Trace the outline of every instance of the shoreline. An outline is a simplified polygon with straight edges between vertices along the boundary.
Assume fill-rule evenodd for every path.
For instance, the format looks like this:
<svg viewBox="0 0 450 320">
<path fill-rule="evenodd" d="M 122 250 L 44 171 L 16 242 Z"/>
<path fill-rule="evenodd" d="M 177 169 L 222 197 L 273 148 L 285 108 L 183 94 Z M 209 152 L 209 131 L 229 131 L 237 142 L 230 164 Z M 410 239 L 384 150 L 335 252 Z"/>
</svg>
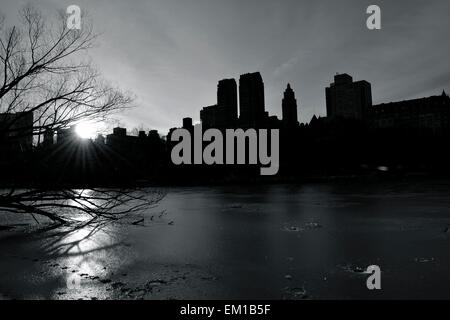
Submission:
<svg viewBox="0 0 450 320">
<path fill-rule="evenodd" d="M 0 185 L 0 189 L 18 188 L 19 189 L 42 189 L 55 190 L 64 188 L 77 189 L 101 188 L 108 189 L 127 189 L 153 187 L 172 187 L 205 186 L 241 185 L 264 184 L 298 184 L 338 182 L 355 182 L 359 181 L 373 183 L 383 182 L 424 181 L 450 181 L 450 175 L 425 171 L 395 172 L 372 171 L 364 174 L 351 173 L 338 175 L 317 175 L 296 177 L 280 176 L 257 176 L 250 178 L 246 177 L 242 178 L 235 176 L 224 178 L 215 178 L 207 179 L 197 177 L 195 181 L 187 179 L 183 182 L 178 180 L 159 180 L 153 181 L 145 179 L 118 183 L 98 183 L 94 184 L 74 183 L 63 183 L 55 184 L 51 183 L 45 184 L 40 183 L 20 184 L 10 184 Z"/>
</svg>

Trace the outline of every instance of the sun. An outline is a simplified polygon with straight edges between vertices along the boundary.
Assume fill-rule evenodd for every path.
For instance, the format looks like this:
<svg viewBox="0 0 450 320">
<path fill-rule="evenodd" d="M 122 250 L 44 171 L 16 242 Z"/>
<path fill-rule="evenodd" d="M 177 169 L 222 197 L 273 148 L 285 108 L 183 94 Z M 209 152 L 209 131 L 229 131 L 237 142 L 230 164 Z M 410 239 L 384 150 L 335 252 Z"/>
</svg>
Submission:
<svg viewBox="0 0 450 320">
<path fill-rule="evenodd" d="M 94 138 L 98 131 L 99 127 L 100 126 L 96 123 L 90 122 L 81 122 L 76 125 L 75 131 L 78 136 L 83 139 L 85 139 Z"/>
</svg>

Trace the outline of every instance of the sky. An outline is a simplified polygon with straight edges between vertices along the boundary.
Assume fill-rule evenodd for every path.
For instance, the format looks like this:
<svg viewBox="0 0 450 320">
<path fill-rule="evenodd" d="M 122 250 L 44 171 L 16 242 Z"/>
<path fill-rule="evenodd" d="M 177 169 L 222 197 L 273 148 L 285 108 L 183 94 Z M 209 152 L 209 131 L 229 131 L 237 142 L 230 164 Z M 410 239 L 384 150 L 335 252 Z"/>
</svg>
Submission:
<svg viewBox="0 0 450 320">
<path fill-rule="evenodd" d="M 217 81 L 224 78 L 238 78 L 241 73 L 260 71 L 265 84 L 266 109 L 272 115 L 281 116 L 281 100 L 288 81 L 296 93 L 300 122 L 308 122 L 313 115 L 326 115 L 325 100 L 325 87 L 332 83 L 335 73 L 349 73 L 356 80 L 366 80 L 372 83 L 373 104 L 440 94 L 443 89 L 450 92 L 450 43 L 448 35 L 450 28 L 450 0 L 371 1 L 361 0 L 317 0 L 313 1 L 295 0 L 176 0 L 33 0 L 33 4 L 44 11 L 63 10 L 74 3 L 92 17 L 95 29 L 100 34 L 97 45 L 89 52 L 93 62 L 107 80 L 125 90 L 132 91 L 136 99 L 136 107 L 119 116 L 119 125 L 131 128 L 157 129 L 164 135 L 169 128 L 181 126 L 182 117 L 191 117 L 198 122 L 201 108 L 216 103 Z M 368 30 L 366 8 L 374 3 L 381 8 L 381 30 Z M 28 1 L 21 0 L 0 0 L 0 12 L 7 17 L 17 16 L 17 10 Z"/>
</svg>

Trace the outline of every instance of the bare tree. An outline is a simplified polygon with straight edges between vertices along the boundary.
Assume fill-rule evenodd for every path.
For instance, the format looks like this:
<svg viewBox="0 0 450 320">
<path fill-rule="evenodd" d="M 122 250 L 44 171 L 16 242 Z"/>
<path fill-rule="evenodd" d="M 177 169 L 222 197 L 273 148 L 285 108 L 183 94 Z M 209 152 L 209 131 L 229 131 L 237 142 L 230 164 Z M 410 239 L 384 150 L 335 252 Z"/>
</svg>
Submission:
<svg viewBox="0 0 450 320">
<path fill-rule="evenodd" d="M 30 134 L 38 141 L 44 133 L 66 128 L 83 121 L 96 121 L 104 119 L 114 113 L 130 107 L 133 100 L 129 95 L 107 84 L 93 67 L 85 52 L 93 46 L 96 36 L 93 31 L 91 20 L 83 16 L 82 29 L 68 29 L 64 14 L 56 15 L 54 19 L 49 19 L 33 6 L 27 5 L 20 12 L 21 26 L 6 27 L 4 19 L 0 17 L 0 113 L 18 115 L 0 123 L 0 140 L 5 137 L 19 137 Z M 128 190 L 119 191 L 97 190 L 60 190 L 56 191 L 42 190 L 18 190 L 12 189 L 0 193 L 0 210 L 12 212 L 44 216 L 56 222 L 65 223 L 73 220 L 73 213 L 77 212 L 88 216 L 90 222 L 112 220 L 152 205 L 159 201 L 159 193 L 153 197 Z M 33 124 L 32 129 L 18 125 L 21 117 L 33 113 Z"/>
<path fill-rule="evenodd" d="M 26 6 L 20 12 L 22 27 L 5 27 L 4 19 L 0 20 L 0 112 L 4 113 L 23 112 L 33 112 L 34 117 L 33 130 L 33 135 L 39 136 L 47 130 L 54 130 L 67 127 L 81 121 L 98 120 L 130 106 L 133 98 L 104 82 L 83 53 L 92 47 L 96 38 L 90 19 L 84 17 L 82 28 L 78 30 L 67 28 L 65 17 L 61 15 L 52 20 L 45 19 L 39 11 L 31 6 Z M 17 127 L 12 120 L 2 128 L 3 131 L 13 130 L 18 131 L 24 128 Z"/>
</svg>

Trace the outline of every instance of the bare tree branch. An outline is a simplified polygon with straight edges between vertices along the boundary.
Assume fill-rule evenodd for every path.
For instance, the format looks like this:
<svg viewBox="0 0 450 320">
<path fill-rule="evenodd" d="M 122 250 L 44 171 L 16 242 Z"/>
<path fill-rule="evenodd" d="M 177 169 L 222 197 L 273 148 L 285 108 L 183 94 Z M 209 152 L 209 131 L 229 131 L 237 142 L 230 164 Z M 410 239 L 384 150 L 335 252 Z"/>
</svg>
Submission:
<svg viewBox="0 0 450 320">
<path fill-rule="evenodd" d="M 0 193 L 0 211 L 6 211 L 21 214 L 36 214 L 47 218 L 54 222 L 65 224 L 73 222 L 88 224 L 93 223 L 103 223 L 109 221 L 114 221 L 145 210 L 153 209 L 158 202 L 164 197 L 164 192 L 153 190 L 121 189 L 76 189 L 54 190 L 40 190 L 32 189 L 30 190 L 12 190 Z"/>
<path fill-rule="evenodd" d="M 67 29 L 65 14 L 61 14 L 52 19 L 44 16 L 34 6 L 28 5 L 20 9 L 21 25 L 9 27 L 5 26 L 4 19 L 0 17 L 0 113 L 17 114 L 18 116 L 7 118 L 0 125 L 0 144 L 5 137 L 12 139 L 31 135 L 40 138 L 45 133 L 69 127 L 82 121 L 98 121 L 131 106 L 133 99 L 130 95 L 108 84 L 93 67 L 86 53 L 94 44 L 96 38 L 91 21 L 87 16 L 83 16 L 83 24 L 80 30 Z M 42 216 L 61 224 L 72 222 L 95 223 L 105 223 L 152 207 L 161 200 L 163 195 L 158 192 L 149 191 L 145 192 L 133 189 L 121 190 L 94 189 L 86 190 L 71 189 L 53 190 L 23 190 L 11 189 L 0 192 L 0 211 Z M 21 118 L 33 113 L 32 130 L 24 125 L 19 125 Z"/>
<path fill-rule="evenodd" d="M 101 119 L 131 106 L 133 99 L 130 95 L 106 83 L 92 65 L 84 52 L 93 46 L 96 36 L 93 32 L 92 24 L 88 17 L 83 17 L 83 27 L 79 30 L 68 29 L 64 15 L 60 15 L 53 19 L 45 19 L 39 11 L 29 4 L 20 11 L 22 26 L 15 26 L 6 28 L 0 23 L 0 61 L 2 65 L 0 69 L 0 113 L 32 112 L 34 116 L 33 135 L 41 135 L 48 130 L 55 130 L 68 127 L 81 121 Z M 15 137 L 20 137 L 23 129 L 14 125 L 21 120 L 20 115 L 2 126 L 1 131 L 9 133 L 13 132 Z"/>
</svg>

